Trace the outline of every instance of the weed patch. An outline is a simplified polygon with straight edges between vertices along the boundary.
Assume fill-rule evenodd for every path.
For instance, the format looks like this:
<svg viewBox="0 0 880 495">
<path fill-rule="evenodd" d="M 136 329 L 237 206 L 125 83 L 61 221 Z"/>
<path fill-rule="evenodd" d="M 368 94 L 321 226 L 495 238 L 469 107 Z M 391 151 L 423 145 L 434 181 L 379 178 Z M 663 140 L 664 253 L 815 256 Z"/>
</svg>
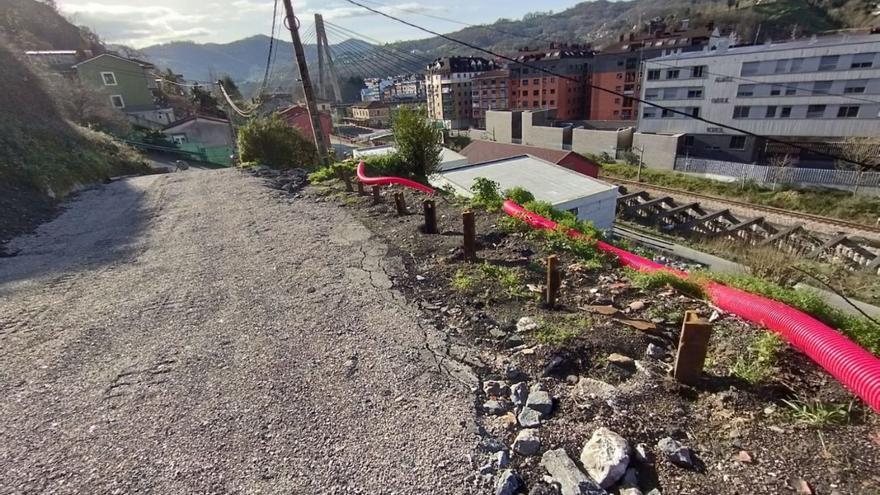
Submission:
<svg viewBox="0 0 880 495">
<path fill-rule="evenodd" d="M 782 402 L 786 404 L 793 419 L 798 422 L 814 428 L 823 428 L 835 425 L 843 425 L 849 423 L 853 402 L 847 404 L 829 403 L 816 400 L 810 401 L 801 400 L 797 398 L 793 400 L 783 400 Z"/>
<path fill-rule="evenodd" d="M 592 325 L 592 321 L 589 317 L 579 316 L 573 317 L 569 316 L 553 321 L 548 320 L 542 321 L 539 328 L 535 334 L 535 338 L 542 344 L 553 346 L 562 346 L 579 336 L 582 331 Z"/>
<path fill-rule="evenodd" d="M 782 339 L 776 334 L 766 332 L 756 337 L 748 347 L 745 355 L 739 357 L 731 370 L 731 374 L 751 384 L 761 383 L 770 377 L 775 369 L 778 353 L 785 347 Z"/>
</svg>

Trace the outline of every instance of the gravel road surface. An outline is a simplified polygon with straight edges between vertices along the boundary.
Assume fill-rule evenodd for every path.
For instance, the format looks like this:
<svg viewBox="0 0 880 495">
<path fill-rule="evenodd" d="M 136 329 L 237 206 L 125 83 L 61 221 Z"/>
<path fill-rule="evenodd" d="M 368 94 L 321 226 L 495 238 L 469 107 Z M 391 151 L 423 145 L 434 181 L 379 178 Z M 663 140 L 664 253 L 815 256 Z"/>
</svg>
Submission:
<svg viewBox="0 0 880 495">
<path fill-rule="evenodd" d="M 60 217 L 10 246 L 20 254 L 0 262 L 0 493 L 119 493 L 450 494 L 475 492 L 474 484 L 465 481 L 475 470 L 468 458 L 480 439 L 475 433 L 471 375 L 442 358 L 442 341 L 392 287 L 397 266 L 385 247 L 341 207 L 288 197 L 235 170 L 195 171 L 118 181 L 80 194 Z"/>
</svg>

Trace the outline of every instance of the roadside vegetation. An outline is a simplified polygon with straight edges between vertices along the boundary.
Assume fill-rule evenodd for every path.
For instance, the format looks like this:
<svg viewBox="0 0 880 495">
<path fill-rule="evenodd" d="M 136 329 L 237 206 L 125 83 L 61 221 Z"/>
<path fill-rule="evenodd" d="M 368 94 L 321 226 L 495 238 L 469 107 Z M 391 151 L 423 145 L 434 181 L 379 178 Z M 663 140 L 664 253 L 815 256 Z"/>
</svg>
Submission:
<svg viewBox="0 0 880 495">
<path fill-rule="evenodd" d="M 692 176 L 678 172 L 649 169 L 643 167 L 641 173 L 641 181 L 647 184 L 673 188 L 761 205 L 826 216 L 873 226 L 880 217 L 880 198 L 861 195 L 855 195 L 851 192 L 834 190 L 803 190 L 781 187 L 775 190 L 760 186 L 753 182 L 724 182 Z M 602 175 L 606 177 L 636 180 L 638 168 L 631 165 L 611 163 L 602 163 Z"/>
<path fill-rule="evenodd" d="M 317 151 L 314 144 L 297 130 L 289 126 L 276 114 L 269 117 L 253 118 L 238 130 L 238 144 L 242 162 L 247 163 L 252 162 L 271 166 L 279 169 L 302 168 L 309 170 L 315 169 L 319 161 Z"/>
</svg>

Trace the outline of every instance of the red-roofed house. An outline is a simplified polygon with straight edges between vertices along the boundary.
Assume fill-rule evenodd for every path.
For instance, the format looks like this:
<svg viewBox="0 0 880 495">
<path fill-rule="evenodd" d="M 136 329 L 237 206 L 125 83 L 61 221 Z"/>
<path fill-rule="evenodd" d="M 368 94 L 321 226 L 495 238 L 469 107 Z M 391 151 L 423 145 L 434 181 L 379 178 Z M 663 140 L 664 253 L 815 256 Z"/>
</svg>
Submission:
<svg viewBox="0 0 880 495">
<path fill-rule="evenodd" d="M 309 140 L 314 141 L 314 136 L 312 132 L 311 120 L 306 107 L 295 105 L 277 113 L 285 120 L 289 126 L 297 129 Z M 330 142 L 330 135 L 332 128 L 332 120 L 330 115 L 325 112 L 319 112 L 320 120 L 325 142 L 329 150 Z"/>
<path fill-rule="evenodd" d="M 458 153 L 467 157 L 471 164 L 475 164 L 524 155 L 531 155 L 546 161 L 550 162 L 591 177 L 598 177 L 599 165 L 580 154 L 571 151 L 541 148 L 521 145 L 475 140 Z"/>
</svg>

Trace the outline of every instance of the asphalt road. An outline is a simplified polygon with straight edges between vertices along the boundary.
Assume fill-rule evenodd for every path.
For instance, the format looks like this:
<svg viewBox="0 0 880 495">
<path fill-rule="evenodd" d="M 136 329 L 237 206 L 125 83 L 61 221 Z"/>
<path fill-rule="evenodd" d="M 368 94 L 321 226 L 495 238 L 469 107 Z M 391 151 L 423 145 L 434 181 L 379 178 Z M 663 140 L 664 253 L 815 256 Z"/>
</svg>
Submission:
<svg viewBox="0 0 880 495">
<path fill-rule="evenodd" d="M 362 493 L 471 493 L 476 489 L 465 480 L 475 472 L 468 457 L 475 449 L 473 395 L 435 352 L 443 344 L 391 287 L 398 273 L 384 246 L 344 210 L 333 205 L 290 198 L 235 170 L 198 171 L 128 179 L 83 192 L 59 218 L 12 244 L 19 254 L 0 263 L 0 493 L 283 493 L 287 494 Z"/>
</svg>

